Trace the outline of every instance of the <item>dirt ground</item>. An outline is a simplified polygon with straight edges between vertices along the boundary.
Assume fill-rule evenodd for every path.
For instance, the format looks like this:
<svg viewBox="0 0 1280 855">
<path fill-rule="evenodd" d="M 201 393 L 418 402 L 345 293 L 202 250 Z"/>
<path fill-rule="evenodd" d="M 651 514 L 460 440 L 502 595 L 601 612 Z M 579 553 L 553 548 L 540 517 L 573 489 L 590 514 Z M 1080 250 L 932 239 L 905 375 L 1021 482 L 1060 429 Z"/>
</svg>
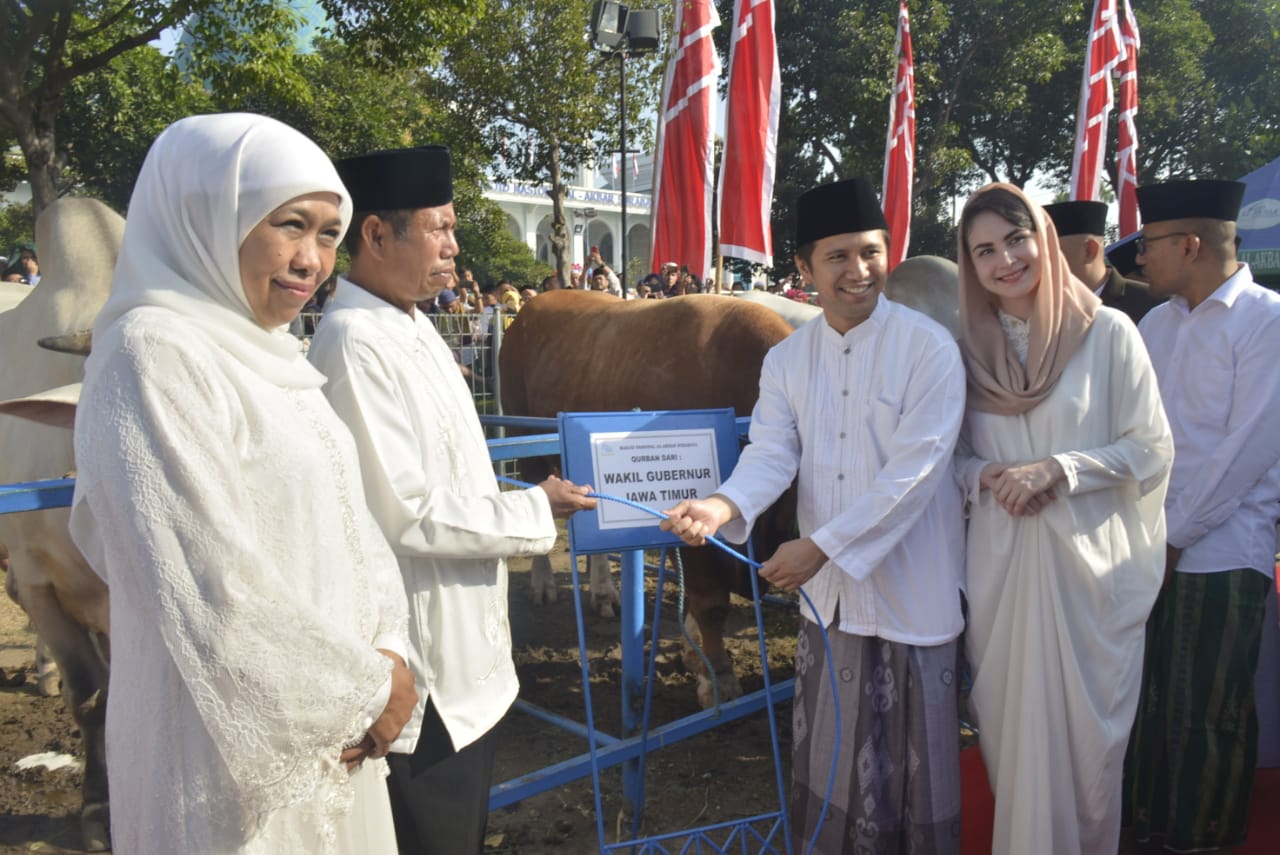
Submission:
<svg viewBox="0 0 1280 855">
<path fill-rule="evenodd" d="M 21 610 L 0 594 L 0 855 L 36 852 L 52 855 L 78 851 L 79 771 L 15 770 L 15 762 L 40 751 L 80 755 L 79 734 L 60 699 L 39 697 L 31 670 L 33 641 Z M 647 760 L 644 834 L 656 834 L 774 811 L 779 807 L 767 718 L 763 712 L 651 753 Z M 567 550 L 562 539 L 553 558 L 560 595 L 558 603 L 536 608 L 527 604 L 528 561 L 516 559 L 511 566 L 512 633 L 523 699 L 583 723 L 585 719 Z M 485 852 L 515 855 L 573 855 L 598 851 L 593 795 L 589 777 L 493 812 Z M 516 710 L 500 726 L 496 781 L 504 781 L 586 752 L 586 741 Z M 620 621 L 592 615 L 588 606 L 584 610 L 596 724 L 603 732 L 617 735 L 620 721 Z M 656 726 L 698 711 L 693 679 L 681 663 L 674 587 L 669 586 L 664 599 L 652 722 Z M 735 599 L 728 641 L 746 692 L 763 686 L 754 620 L 749 602 Z M 796 614 L 783 607 L 766 608 L 770 671 L 776 681 L 791 676 Z M 630 824 L 622 815 L 620 774 L 615 768 L 602 775 L 602 805 L 607 843 L 630 837 Z M 784 703 L 777 716 L 783 763 L 789 756 L 789 717 Z M 652 616 L 653 577 L 649 577 L 647 615 Z"/>
</svg>

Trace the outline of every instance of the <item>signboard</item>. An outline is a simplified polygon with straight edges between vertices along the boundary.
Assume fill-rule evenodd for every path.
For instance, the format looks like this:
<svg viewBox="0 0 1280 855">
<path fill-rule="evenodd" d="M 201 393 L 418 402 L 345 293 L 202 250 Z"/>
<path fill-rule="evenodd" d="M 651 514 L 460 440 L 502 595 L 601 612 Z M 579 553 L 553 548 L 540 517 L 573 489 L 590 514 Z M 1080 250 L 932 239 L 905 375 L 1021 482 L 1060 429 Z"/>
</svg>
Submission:
<svg viewBox="0 0 1280 855">
<path fill-rule="evenodd" d="M 575 483 L 592 485 L 597 494 L 615 496 L 662 512 L 684 499 L 704 497 L 713 492 L 730 473 L 738 458 L 738 439 L 733 409 L 560 414 L 564 476 Z M 579 512 L 569 519 L 569 533 L 576 552 L 585 553 L 625 549 L 643 549 L 679 545 L 679 539 L 658 529 L 660 518 L 622 502 L 601 499 L 595 512 Z"/>
</svg>

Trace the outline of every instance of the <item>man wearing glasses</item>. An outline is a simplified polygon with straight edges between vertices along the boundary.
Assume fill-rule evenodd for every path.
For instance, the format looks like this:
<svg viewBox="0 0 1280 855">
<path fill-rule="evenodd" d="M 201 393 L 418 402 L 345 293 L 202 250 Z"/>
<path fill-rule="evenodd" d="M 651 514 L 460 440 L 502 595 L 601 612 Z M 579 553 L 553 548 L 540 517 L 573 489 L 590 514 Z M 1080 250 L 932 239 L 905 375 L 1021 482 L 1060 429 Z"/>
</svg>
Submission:
<svg viewBox="0 0 1280 855">
<path fill-rule="evenodd" d="M 1225 852 L 1244 842 L 1259 738 L 1253 691 L 1266 593 L 1274 577 L 1277 511 L 1280 497 L 1280 296 L 1254 282 L 1247 265 L 1236 262 L 1236 222 L 1245 185 L 1238 182 L 1201 180 L 1149 185 L 1136 190 L 1145 229 L 1134 243 L 1154 296 L 1170 298 L 1145 316 L 1139 327 L 1152 359 L 1175 442 L 1175 455 L 1166 502 L 1167 542 L 1166 582 L 1149 619 L 1140 705 L 1130 743 L 1125 789 L 1125 815 L 1137 840 L 1180 852 Z"/>
</svg>

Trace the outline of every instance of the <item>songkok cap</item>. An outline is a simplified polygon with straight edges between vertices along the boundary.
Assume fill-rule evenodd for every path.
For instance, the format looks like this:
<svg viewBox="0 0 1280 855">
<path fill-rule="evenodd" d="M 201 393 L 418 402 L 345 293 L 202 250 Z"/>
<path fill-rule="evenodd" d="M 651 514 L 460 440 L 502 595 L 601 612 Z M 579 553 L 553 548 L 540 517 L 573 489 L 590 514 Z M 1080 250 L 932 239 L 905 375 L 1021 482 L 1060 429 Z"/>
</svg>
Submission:
<svg viewBox="0 0 1280 855">
<path fill-rule="evenodd" d="M 347 158 L 336 162 L 337 171 L 352 197 L 354 210 L 358 212 L 404 210 L 442 206 L 453 200 L 451 156 L 449 147 L 432 145 L 408 149 L 388 150 Z"/>
<path fill-rule="evenodd" d="M 798 198 L 796 212 L 796 247 L 802 247 L 819 239 L 840 234 L 887 229 L 888 227 L 873 186 L 866 178 L 859 177 L 820 186 L 807 191 Z"/>
<path fill-rule="evenodd" d="M 1106 247 L 1106 256 L 1109 263 L 1122 277 L 1126 277 L 1138 269 L 1136 239 L 1139 233 L 1136 232 Z"/>
<path fill-rule="evenodd" d="M 444 289 L 437 297 L 438 303 L 443 306 L 448 306 L 455 302 L 458 298 L 456 293 L 451 289 Z"/>
<path fill-rule="evenodd" d="M 1105 203 L 1094 201 L 1068 201 L 1044 206 L 1044 210 L 1052 220 L 1059 236 L 1082 235 L 1092 235 L 1099 236 L 1105 234 L 1107 207 Z"/>
<path fill-rule="evenodd" d="M 1246 185 L 1239 181 L 1207 180 L 1174 181 L 1137 187 L 1136 194 L 1143 222 L 1147 224 L 1164 221 L 1194 218 L 1216 219 L 1234 222 L 1238 216 Z"/>
</svg>

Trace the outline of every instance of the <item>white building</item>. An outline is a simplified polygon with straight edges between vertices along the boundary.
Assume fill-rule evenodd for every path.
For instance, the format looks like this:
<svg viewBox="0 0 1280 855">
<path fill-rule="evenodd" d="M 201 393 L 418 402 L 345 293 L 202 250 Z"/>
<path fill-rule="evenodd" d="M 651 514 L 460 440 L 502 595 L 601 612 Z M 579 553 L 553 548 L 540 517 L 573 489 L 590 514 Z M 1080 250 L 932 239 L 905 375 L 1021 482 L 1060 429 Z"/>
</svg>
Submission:
<svg viewBox="0 0 1280 855">
<path fill-rule="evenodd" d="M 579 170 L 566 195 L 566 224 L 571 234 L 571 259 L 574 264 L 584 264 L 591 246 L 598 247 L 605 262 L 616 270 L 621 264 L 620 236 L 622 228 L 621 168 L 627 168 L 627 254 L 632 283 L 650 270 L 652 157 L 643 154 L 624 166 L 620 164 L 617 177 L 608 163 L 603 170 L 589 166 Z M 493 182 L 483 195 L 499 204 L 505 214 L 509 231 L 529 247 L 540 261 L 555 265 L 550 245 L 552 202 L 547 193 L 549 185 L 527 182 Z"/>
</svg>

